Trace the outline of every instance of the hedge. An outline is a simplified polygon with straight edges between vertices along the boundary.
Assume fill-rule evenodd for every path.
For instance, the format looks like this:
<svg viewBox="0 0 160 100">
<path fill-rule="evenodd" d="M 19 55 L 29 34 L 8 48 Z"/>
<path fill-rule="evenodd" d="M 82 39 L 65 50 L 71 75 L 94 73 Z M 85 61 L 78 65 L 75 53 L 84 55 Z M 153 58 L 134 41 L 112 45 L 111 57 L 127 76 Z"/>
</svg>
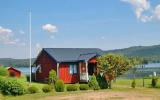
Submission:
<svg viewBox="0 0 160 100">
<path fill-rule="evenodd" d="M 82 90 L 88 90 L 89 89 L 89 85 L 87 84 L 80 84 L 80 85 L 79 89 Z"/>
<path fill-rule="evenodd" d="M 69 91 L 77 91 L 79 87 L 78 86 L 77 84 L 69 84 L 71 85 L 67 85 L 66 90 Z"/>
<path fill-rule="evenodd" d="M 38 93 L 39 89 L 38 88 L 34 86 L 30 86 L 29 88 L 28 86 L 28 92 L 31 94 Z"/>
<path fill-rule="evenodd" d="M 55 84 L 55 90 L 58 92 L 64 92 L 65 85 L 63 81 L 61 80 L 57 80 Z"/>
<path fill-rule="evenodd" d="M 52 87 L 49 85 L 45 85 L 42 87 L 42 91 L 45 93 L 47 93 L 52 91 Z"/>
</svg>

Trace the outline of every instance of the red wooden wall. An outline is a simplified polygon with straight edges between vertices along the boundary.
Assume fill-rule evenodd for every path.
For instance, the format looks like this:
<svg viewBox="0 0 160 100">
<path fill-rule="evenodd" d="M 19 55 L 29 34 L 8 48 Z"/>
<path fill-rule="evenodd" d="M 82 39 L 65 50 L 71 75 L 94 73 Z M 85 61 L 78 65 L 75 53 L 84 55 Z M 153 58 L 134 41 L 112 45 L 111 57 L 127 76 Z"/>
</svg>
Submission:
<svg viewBox="0 0 160 100">
<path fill-rule="evenodd" d="M 49 72 L 52 68 L 53 69 L 56 71 L 56 67 L 57 65 L 56 61 L 49 56 L 46 52 L 42 51 L 38 58 L 37 57 L 36 65 L 39 65 L 40 63 L 41 67 L 41 72 L 40 74 L 37 70 L 36 75 L 36 81 L 42 82 L 46 82 L 45 81 L 48 77 L 49 76 Z"/>
<path fill-rule="evenodd" d="M 12 74 L 13 75 L 14 73 L 15 77 L 20 77 L 21 76 L 21 72 L 13 68 L 9 68 L 8 71 L 10 75 Z"/>
<path fill-rule="evenodd" d="M 79 82 L 79 67 L 78 65 L 78 70 L 77 74 L 70 74 L 69 71 L 69 64 L 60 64 L 59 69 L 59 79 L 63 80 L 65 84 L 66 83 L 75 83 Z"/>
</svg>

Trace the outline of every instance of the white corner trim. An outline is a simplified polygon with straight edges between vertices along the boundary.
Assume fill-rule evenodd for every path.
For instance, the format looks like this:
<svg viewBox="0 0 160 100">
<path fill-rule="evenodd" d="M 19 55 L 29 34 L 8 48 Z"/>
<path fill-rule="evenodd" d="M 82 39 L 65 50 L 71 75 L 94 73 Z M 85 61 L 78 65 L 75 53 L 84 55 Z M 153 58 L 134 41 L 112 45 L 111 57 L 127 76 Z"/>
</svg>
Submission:
<svg viewBox="0 0 160 100">
<path fill-rule="evenodd" d="M 88 62 L 86 60 L 86 74 L 87 82 L 89 80 L 88 71 Z"/>
<path fill-rule="evenodd" d="M 59 63 L 57 63 L 57 78 L 59 78 Z"/>
</svg>

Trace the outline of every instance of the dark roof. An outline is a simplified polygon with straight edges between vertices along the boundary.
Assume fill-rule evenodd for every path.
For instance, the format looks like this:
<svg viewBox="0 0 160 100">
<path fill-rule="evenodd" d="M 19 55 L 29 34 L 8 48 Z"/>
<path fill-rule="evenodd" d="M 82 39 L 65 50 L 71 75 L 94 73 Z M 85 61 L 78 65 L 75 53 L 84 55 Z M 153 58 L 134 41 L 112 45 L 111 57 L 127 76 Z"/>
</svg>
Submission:
<svg viewBox="0 0 160 100">
<path fill-rule="evenodd" d="M 87 61 L 92 58 L 96 56 L 99 56 L 103 54 L 104 53 L 101 49 L 95 48 L 46 48 L 42 49 L 47 53 L 50 55 L 48 56 L 50 56 L 58 62 L 68 62 L 83 61 Z"/>
</svg>

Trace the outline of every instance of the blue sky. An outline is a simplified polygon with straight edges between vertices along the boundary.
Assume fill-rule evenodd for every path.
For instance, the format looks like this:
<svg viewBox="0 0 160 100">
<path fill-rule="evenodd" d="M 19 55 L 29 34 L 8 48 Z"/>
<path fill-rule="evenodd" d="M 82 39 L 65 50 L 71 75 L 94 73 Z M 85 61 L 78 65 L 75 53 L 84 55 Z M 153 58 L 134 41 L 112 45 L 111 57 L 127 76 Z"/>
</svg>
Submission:
<svg viewBox="0 0 160 100">
<path fill-rule="evenodd" d="M 29 24 L 29 11 L 31 8 L 32 14 L 32 57 L 36 57 L 38 52 L 44 47 L 63 48 L 100 48 L 106 50 L 124 48 L 132 46 L 147 45 L 155 45 L 160 44 L 160 0 L 1 0 L 0 7 L 0 54 L 0 58 L 29 58 L 29 30 L 28 32 Z"/>
</svg>

